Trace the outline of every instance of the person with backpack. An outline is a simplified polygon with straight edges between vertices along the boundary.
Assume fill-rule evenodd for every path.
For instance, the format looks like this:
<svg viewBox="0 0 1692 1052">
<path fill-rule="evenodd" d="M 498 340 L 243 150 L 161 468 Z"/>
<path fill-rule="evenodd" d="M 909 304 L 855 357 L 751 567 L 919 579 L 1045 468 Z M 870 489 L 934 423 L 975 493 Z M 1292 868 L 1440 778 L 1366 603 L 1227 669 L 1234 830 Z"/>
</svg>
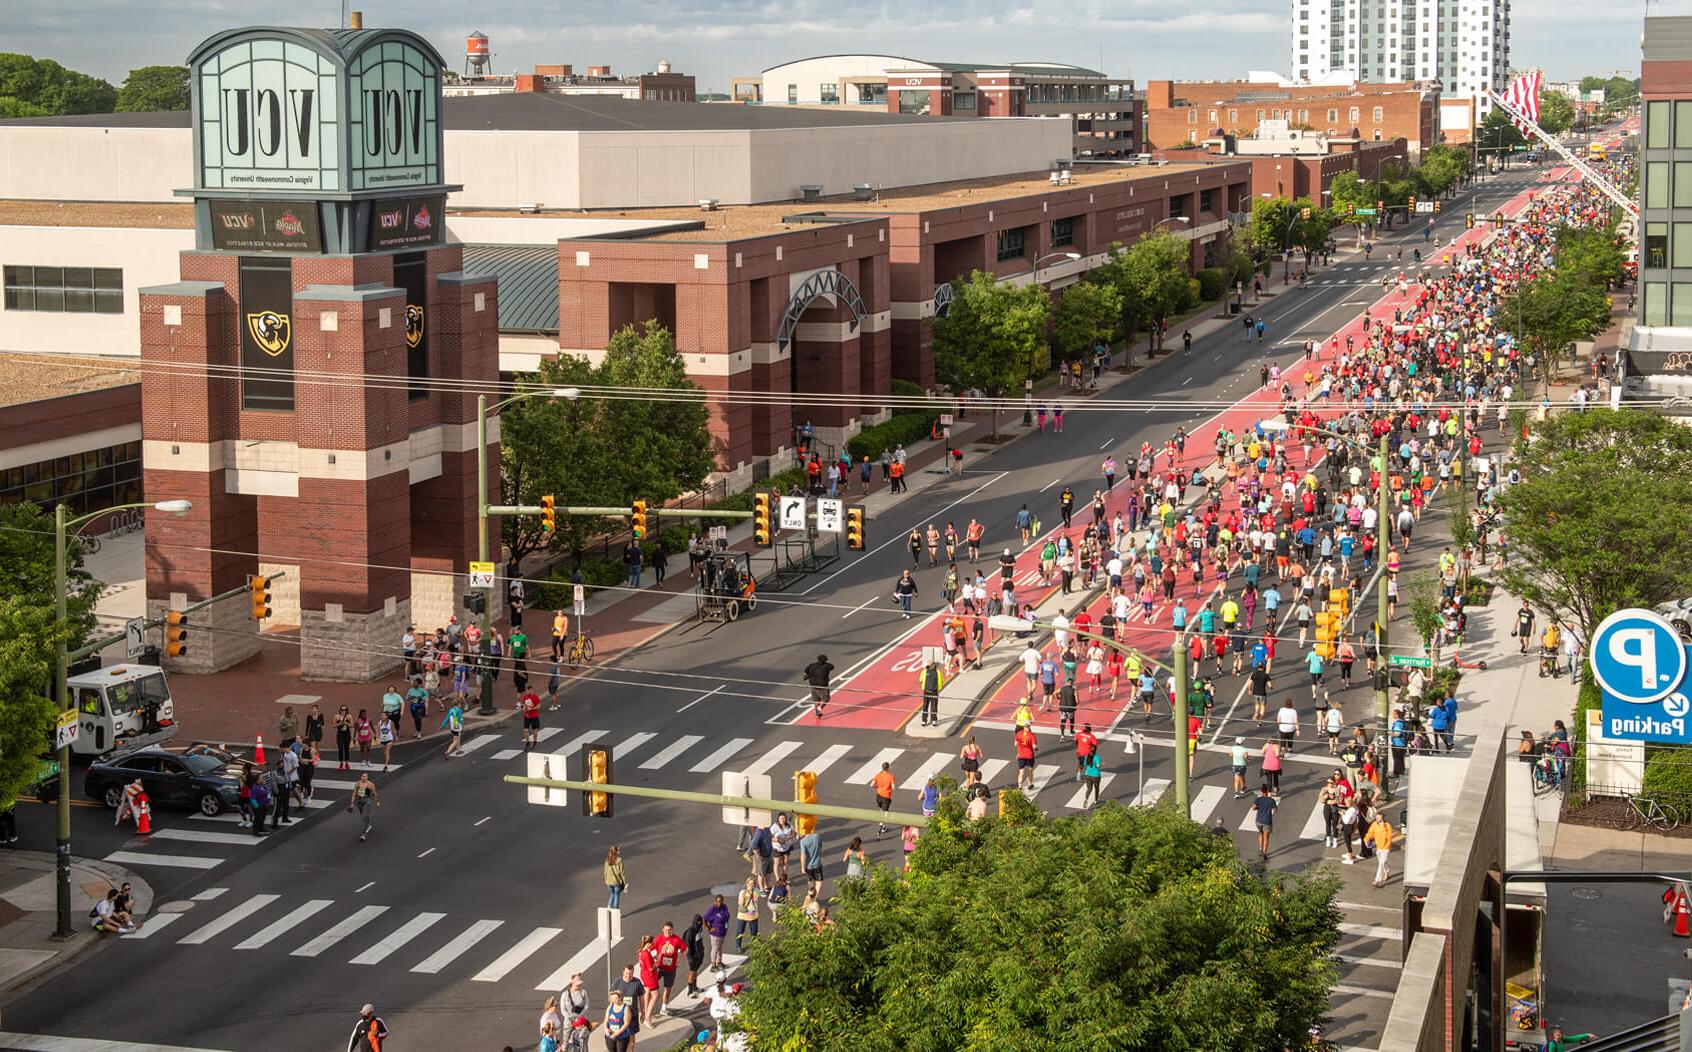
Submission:
<svg viewBox="0 0 1692 1052">
<path fill-rule="evenodd" d="M 355 1024 L 347 1046 L 347 1052 L 382 1052 L 383 1046 L 389 1034 L 384 1021 L 375 1014 L 374 1006 L 367 1003 L 362 1007 L 359 1020 Z"/>
<path fill-rule="evenodd" d="M 245 793 L 253 815 L 252 828 L 254 836 L 266 836 L 265 821 L 270 811 L 272 800 L 267 777 L 249 769 L 246 774 Z"/>
</svg>

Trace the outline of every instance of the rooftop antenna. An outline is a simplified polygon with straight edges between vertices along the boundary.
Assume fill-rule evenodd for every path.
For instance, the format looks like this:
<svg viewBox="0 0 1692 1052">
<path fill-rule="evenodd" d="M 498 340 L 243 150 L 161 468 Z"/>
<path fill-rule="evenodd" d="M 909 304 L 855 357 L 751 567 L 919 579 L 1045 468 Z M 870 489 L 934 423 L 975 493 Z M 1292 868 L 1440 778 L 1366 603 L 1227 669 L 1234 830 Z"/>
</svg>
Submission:
<svg viewBox="0 0 1692 1052">
<path fill-rule="evenodd" d="M 347 0 L 341 0 L 340 9 L 340 18 L 337 26 L 342 29 L 347 28 Z"/>
</svg>

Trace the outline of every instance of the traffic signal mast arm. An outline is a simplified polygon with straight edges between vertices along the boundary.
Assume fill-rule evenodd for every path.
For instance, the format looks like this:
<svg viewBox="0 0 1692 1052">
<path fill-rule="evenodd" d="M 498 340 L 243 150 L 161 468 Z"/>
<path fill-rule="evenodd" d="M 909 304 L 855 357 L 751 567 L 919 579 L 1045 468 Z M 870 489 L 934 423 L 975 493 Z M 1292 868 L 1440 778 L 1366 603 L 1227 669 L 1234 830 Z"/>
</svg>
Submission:
<svg viewBox="0 0 1692 1052">
<path fill-rule="evenodd" d="M 713 806 L 775 811 L 789 811 L 795 809 L 795 802 L 668 789 L 659 787 L 620 785 L 588 781 L 537 778 L 518 775 L 507 775 L 502 779 L 509 784 L 583 792 L 649 798 Z M 805 813 L 822 817 L 925 827 L 931 819 L 921 814 L 897 812 L 888 813 L 875 809 L 813 803 L 804 803 Z"/>
<path fill-rule="evenodd" d="M 646 514 L 676 517 L 701 518 L 726 518 L 749 519 L 753 516 L 751 511 L 648 507 Z M 627 517 L 630 513 L 630 507 L 554 506 L 558 515 L 602 517 Z M 535 515 L 543 514 L 543 505 L 489 505 L 487 511 L 490 516 Z"/>
<path fill-rule="evenodd" d="M 184 618 L 189 614 L 208 607 L 215 603 L 250 594 L 251 584 L 244 584 L 238 587 L 190 604 L 177 611 L 167 611 L 167 616 L 142 619 L 143 629 L 166 626 L 169 613 L 173 612 Z M 66 653 L 67 662 L 75 662 L 98 653 L 107 647 L 125 640 L 127 632 L 119 631 L 91 639 L 85 646 Z M 285 577 L 285 572 L 280 571 L 263 577 L 264 583 L 269 584 Z"/>
</svg>

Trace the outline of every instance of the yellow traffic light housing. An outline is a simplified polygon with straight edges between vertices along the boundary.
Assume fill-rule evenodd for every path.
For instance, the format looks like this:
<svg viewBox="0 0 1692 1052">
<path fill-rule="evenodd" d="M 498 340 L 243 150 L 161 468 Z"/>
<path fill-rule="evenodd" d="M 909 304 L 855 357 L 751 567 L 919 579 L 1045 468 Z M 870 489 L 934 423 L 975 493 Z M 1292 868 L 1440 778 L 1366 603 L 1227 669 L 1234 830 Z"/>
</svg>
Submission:
<svg viewBox="0 0 1692 1052">
<path fill-rule="evenodd" d="M 1474 229 L 1476 222 L 1475 216 L 1472 212 L 1465 215 L 1465 223 L 1466 229 Z"/>
<path fill-rule="evenodd" d="M 1311 217 L 1311 209 L 1308 207 L 1303 207 L 1300 211 L 1300 220 L 1308 221 Z"/>
<path fill-rule="evenodd" d="M 813 804 L 817 802 L 817 794 L 816 790 L 817 776 L 813 771 L 804 770 L 793 773 L 794 799 L 796 804 Z M 795 827 L 799 835 L 807 835 L 815 831 L 818 819 L 816 815 L 800 811 L 795 814 Z"/>
<path fill-rule="evenodd" d="M 166 615 L 166 629 L 165 636 L 167 657 L 180 657 L 186 655 L 188 624 L 187 616 L 182 612 L 170 609 Z"/>
<path fill-rule="evenodd" d="M 264 620 L 272 616 L 272 609 L 269 602 L 268 581 L 264 575 L 250 575 L 248 580 L 251 608 L 251 618 L 256 621 Z"/>
<path fill-rule="evenodd" d="M 542 526 L 543 532 L 551 534 L 556 533 L 556 518 L 555 497 L 549 493 L 540 498 Z"/>
<path fill-rule="evenodd" d="M 583 745 L 583 767 L 586 781 L 601 785 L 612 784 L 612 751 L 608 746 Z M 590 791 L 582 794 L 583 815 L 588 817 L 611 818 L 613 813 L 612 794 L 601 791 Z"/>
<path fill-rule="evenodd" d="M 1434 213 L 1437 215 L 1442 213 L 1442 202 L 1436 200 L 1434 203 Z"/>
<path fill-rule="evenodd" d="M 642 540 L 647 534 L 647 502 L 643 500 L 634 500 L 631 506 L 631 531 L 635 540 Z"/>
<path fill-rule="evenodd" d="M 1376 205 L 1377 211 L 1384 211 L 1385 207 L 1384 199 L 1377 199 Z"/>
<path fill-rule="evenodd" d="M 861 551 L 865 550 L 866 543 L 865 536 L 865 515 L 862 506 L 855 505 L 847 508 L 845 528 L 847 546 L 848 550 Z"/>
<path fill-rule="evenodd" d="M 756 545 L 767 548 L 773 546 L 772 513 L 772 500 L 769 492 L 759 492 L 754 495 L 753 522 L 754 540 Z M 852 513 L 848 511 L 848 522 Z"/>
</svg>

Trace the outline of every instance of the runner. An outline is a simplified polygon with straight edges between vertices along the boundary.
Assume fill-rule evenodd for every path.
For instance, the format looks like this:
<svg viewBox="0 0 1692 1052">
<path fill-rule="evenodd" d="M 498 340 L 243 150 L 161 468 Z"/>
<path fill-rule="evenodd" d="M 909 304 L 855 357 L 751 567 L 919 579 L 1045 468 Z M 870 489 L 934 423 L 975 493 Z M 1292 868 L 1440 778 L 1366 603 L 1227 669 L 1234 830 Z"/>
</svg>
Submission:
<svg viewBox="0 0 1692 1052">
<path fill-rule="evenodd" d="M 533 689 L 523 691 L 518 706 L 522 714 L 522 746 L 525 750 L 538 746 L 539 742 L 538 737 L 541 725 L 541 701 L 539 696 Z"/>
<path fill-rule="evenodd" d="M 826 707 L 830 700 L 830 683 L 835 666 L 829 662 L 826 654 L 819 654 L 816 659 L 803 669 L 803 677 L 809 685 L 814 715 L 820 719 L 823 715 Z"/>
<path fill-rule="evenodd" d="M 874 792 L 876 805 L 884 815 L 878 826 L 877 840 L 884 836 L 886 825 L 885 816 L 890 812 L 896 780 L 891 772 L 891 762 L 883 762 L 880 770 L 872 777 L 871 782 Z"/>
<path fill-rule="evenodd" d="M 363 827 L 359 839 L 366 841 L 373 824 L 372 808 L 379 806 L 378 794 L 368 772 L 361 772 L 352 789 L 347 808 L 348 814 L 357 811 L 363 823 Z"/>
<path fill-rule="evenodd" d="M 1252 802 L 1258 838 L 1258 847 L 1260 860 L 1267 861 L 1269 854 L 1269 847 L 1275 811 L 1279 803 L 1271 793 L 1270 786 L 1266 783 L 1260 786 L 1259 794 Z"/>
</svg>

